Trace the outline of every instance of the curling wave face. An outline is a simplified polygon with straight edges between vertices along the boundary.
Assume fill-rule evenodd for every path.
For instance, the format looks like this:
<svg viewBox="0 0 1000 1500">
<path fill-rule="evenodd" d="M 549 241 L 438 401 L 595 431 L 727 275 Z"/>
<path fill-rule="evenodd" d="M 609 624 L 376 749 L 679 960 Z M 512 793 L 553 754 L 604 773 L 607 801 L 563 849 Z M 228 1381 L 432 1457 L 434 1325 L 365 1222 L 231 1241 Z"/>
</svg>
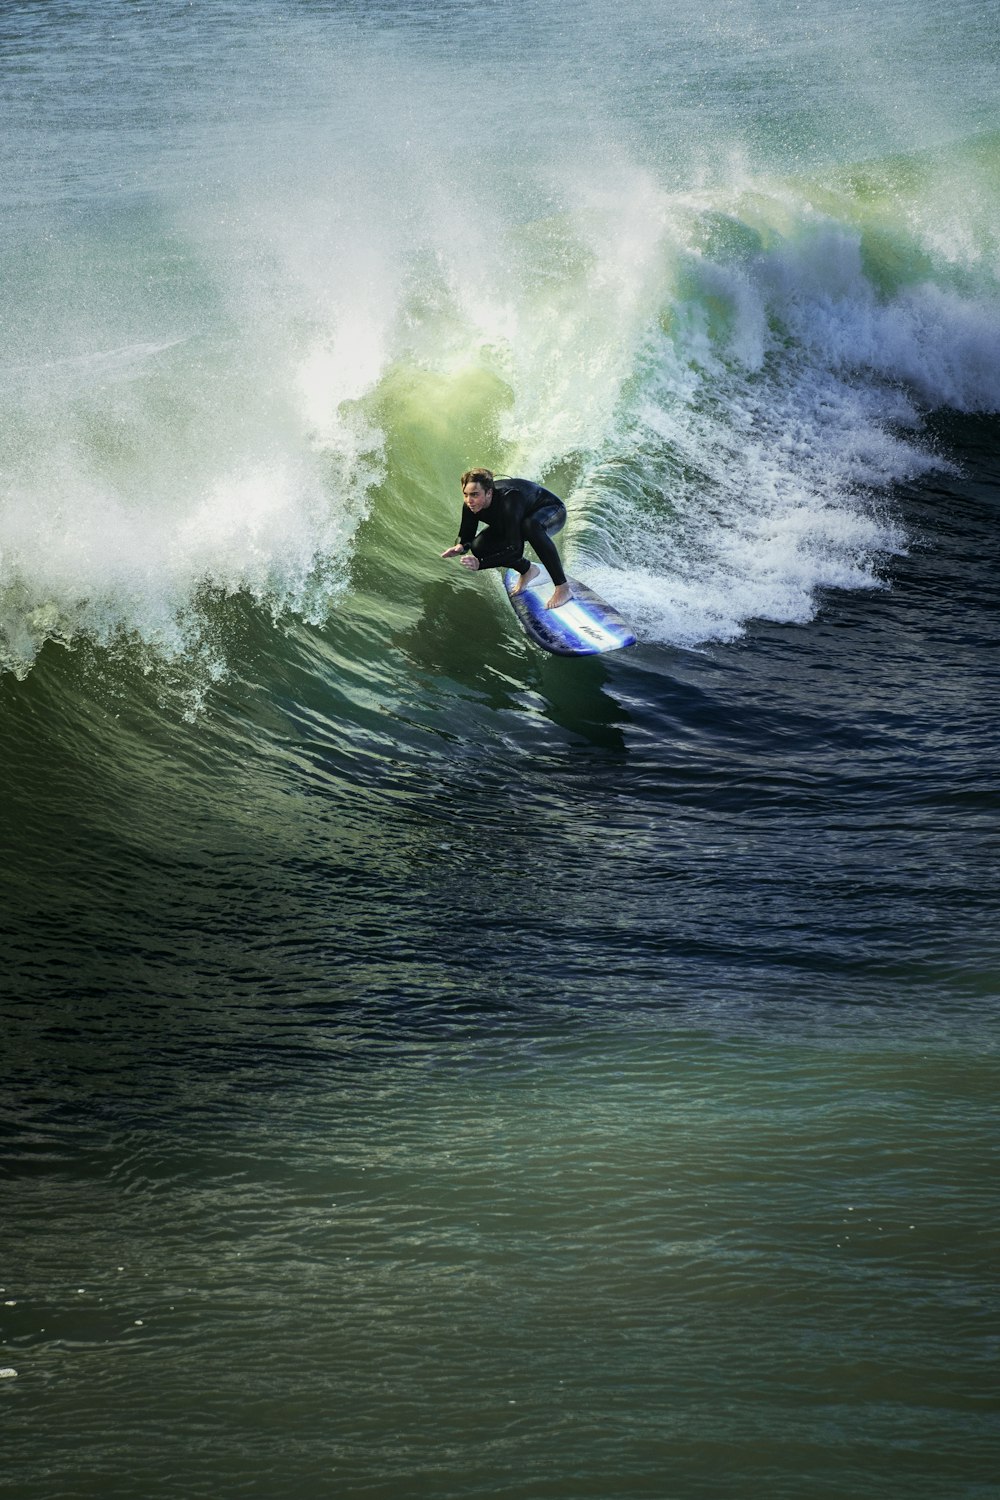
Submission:
<svg viewBox="0 0 1000 1500">
<path fill-rule="evenodd" d="M 821 56 L 802 43 L 803 88 L 827 71 L 808 120 L 796 89 L 768 142 L 724 30 L 694 24 L 667 77 L 650 66 L 640 80 L 579 94 L 600 44 L 614 63 L 622 33 L 584 6 L 567 35 L 539 28 L 528 61 L 501 92 L 465 81 L 487 18 L 453 29 L 432 9 L 424 35 L 394 31 L 391 14 L 335 12 L 278 32 L 275 13 L 258 4 L 259 30 L 220 62 L 236 15 L 224 6 L 196 50 L 178 11 L 156 37 L 125 26 L 115 69 L 100 69 L 109 11 L 63 22 L 72 52 L 25 26 L 3 189 L 9 257 L 2 433 L 6 472 L 0 517 L 0 632 L 4 667 L 23 675 L 47 640 L 93 639 L 106 647 L 195 662 L 212 678 L 228 669 L 213 612 L 220 599 L 246 595 L 273 615 L 321 621 L 363 589 L 365 555 L 393 557 L 393 533 L 403 526 L 418 557 L 379 574 L 388 607 L 422 576 L 453 527 L 456 475 L 469 460 L 537 475 L 569 499 L 569 556 L 653 640 L 685 645 L 738 636 L 750 620 L 808 621 L 824 588 L 878 586 L 881 558 L 908 545 L 890 504 L 892 483 L 948 461 L 920 436 L 930 409 L 995 410 L 1000 403 L 997 137 L 983 133 L 972 87 L 961 119 L 926 123 L 920 149 L 895 150 L 899 118 L 871 116 L 862 166 L 855 107 L 866 76 L 833 114 L 833 84 L 852 67 L 846 31 Z M 169 107 L 154 87 L 154 55 L 188 62 Z M 637 4 L 630 23 L 663 58 L 675 44 Z M 888 59 L 899 15 L 886 12 L 873 46 Z M 762 53 L 770 35 L 755 11 L 748 35 Z M 549 79 L 542 133 L 536 83 Z M 586 34 L 588 65 L 571 49 Z"/>
</svg>

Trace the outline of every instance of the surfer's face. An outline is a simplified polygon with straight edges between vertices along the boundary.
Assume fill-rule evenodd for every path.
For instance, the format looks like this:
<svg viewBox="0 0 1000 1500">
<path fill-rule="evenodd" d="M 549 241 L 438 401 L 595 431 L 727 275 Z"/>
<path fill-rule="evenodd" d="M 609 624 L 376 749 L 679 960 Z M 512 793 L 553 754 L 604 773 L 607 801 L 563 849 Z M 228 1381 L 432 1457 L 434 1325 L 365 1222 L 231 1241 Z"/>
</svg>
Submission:
<svg viewBox="0 0 1000 1500">
<path fill-rule="evenodd" d="M 487 491 L 478 483 L 470 482 L 463 489 L 464 500 L 469 509 L 474 513 L 482 511 L 490 502 L 492 491 Z"/>
</svg>

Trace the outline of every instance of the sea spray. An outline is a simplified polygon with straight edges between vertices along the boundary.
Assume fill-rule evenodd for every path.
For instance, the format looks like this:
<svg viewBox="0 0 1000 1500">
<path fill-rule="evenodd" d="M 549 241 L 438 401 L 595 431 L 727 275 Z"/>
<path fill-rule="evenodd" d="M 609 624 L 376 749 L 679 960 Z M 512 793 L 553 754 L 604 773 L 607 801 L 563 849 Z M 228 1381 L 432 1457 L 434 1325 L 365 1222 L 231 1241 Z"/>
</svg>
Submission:
<svg viewBox="0 0 1000 1500">
<path fill-rule="evenodd" d="M 825 588 L 877 585 L 885 556 L 907 545 L 890 498 L 893 483 L 946 459 L 920 437 L 928 409 L 995 410 L 999 397 L 995 136 L 972 135 L 969 111 L 938 131 L 945 143 L 905 154 L 883 120 L 863 159 L 844 158 L 851 122 L 840 105 L 840 162 L 818 164 L 808 128 L 794 151 L 778 131 L 767 154 L 741 130 L 742 82 L 717 90 L 704 73 L 726 39 L 712 27 L 662 75 L 614 73 L 622 37 L 605 26 L 606 89 L 580 93 L 596 65 L 569 58 L 549 31 L 488 109 L 466 73 L 480 22 L 449 32 L 435 10 L 418 37 L 342 16 L 326 31 L 298 17 L 288 33 L 259 5 L 262 28 L 220 62 L 208 32 L 200 51 L 164 34 L 192 63 L 177 81 L 170 127 L 139 108 L 154 71 L 150 35 L 125 25 L 110 92 L 98 65 L 112 10 L 84 25 L 77 51 L 24 49 L 3 184 L 9 257 L 0 429 L 5 465 L 0 511 L 0 624 L 4 666 L 23 674 L 47 639 L 133 642 L 169 660 L 204 651 L 223 670 L 225 654 L 203 601 L 244 595 L 272 617 L 322 620 L 349 603 L 367 545 L 389 549 L 399 597 L 453 530 L 453 472 L 474 460 L 548 479 L 570 500 L 569 555 L 656 639 L 683 645 L 740 634 L 754 617 L 808 621 Z M 669 41 L 641 4 L 628 7 L 650 55 Z M 836 82 L 848 39 L 841 33 L 825 64 Z M 548 85 L 542 132 L 536 82 Z"/>
</svg>

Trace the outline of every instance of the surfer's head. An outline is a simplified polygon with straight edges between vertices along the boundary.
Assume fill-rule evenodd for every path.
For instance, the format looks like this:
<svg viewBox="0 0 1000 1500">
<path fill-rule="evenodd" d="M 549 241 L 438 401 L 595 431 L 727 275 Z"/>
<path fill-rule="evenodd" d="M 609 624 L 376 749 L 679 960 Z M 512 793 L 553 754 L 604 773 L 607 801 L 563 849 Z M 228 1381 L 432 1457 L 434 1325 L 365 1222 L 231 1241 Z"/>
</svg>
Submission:
<svg viewBox="0 0 1000 1500">
<path fill-rule="evenodd" d="M 473 468 L 462 474 L 461 483 L 464 500 L 467 507 L 475 513 L 487 507 L 491 502 L 494 484 L 494 477 L 492 472 L 484 468 Z"/>
</svg>

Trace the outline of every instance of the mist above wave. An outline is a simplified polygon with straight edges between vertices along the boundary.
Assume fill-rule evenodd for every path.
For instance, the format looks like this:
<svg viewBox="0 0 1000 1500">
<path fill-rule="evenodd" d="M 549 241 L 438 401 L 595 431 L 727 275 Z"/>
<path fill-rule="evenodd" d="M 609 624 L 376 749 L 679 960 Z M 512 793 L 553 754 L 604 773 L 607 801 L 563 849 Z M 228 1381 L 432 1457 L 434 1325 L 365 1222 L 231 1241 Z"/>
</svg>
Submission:
<svg viewBox="0 0 1000 1500">
<path fill-rule="evenodd" d="M 922 411 L 939 405 L 990 409 L 997 404 L 997 230 L 991 153 L 970 148 L 788 176 L 761 163 L 763 120 L 725 27 L 695 29 L 664 71 L 669 38 L 640 4 L 629 8 L 648 49 L 627 87 L 619 32 L 586 6 L 570 20 L 576 51 L 557 27 L 538 29 L 518 71 L 485 84 L 472 66 L 484 37 L 431 8 L 421 30 L 387 12 L 332 11 L 277 33 L 275 11 L 256 5 L 268 25 L 257 39 L 226 6 L 199 40 L 176 11 L 158 49 L 135 29 L 105 79 L 96 17 L 89 51 L 24 40 L 24 83 L 63 101 L 48 123 L 14 109 L 23 167 L 3 178 L 12 260 L 2 386 L 5 481 L 0 521 L 0 618 L 6 667 L 25 672 L 47 638 L 136 639 L 167 658 L 205 647 L 204 597 L 246 593 L 279 619 L 288 612 L 321 621 L 348 588 L 366 514 L 400 507 L 430 557 L 455 498 L 437 495 L 441 476 L 477 459 L 574 484 L 569 542 L 658 638 L 683 643 L 736 634 L 753 615 L 808 619 L 818 588 L 872 584 L 880 553 L 906 544 L 879 498 L 892 481 L 936 461 L 918 439 Z M 772 159 L 816 160 L 816 120 L 794 143 L 774 132 Z M 820 66 L 789 12 L 781 56 Z M 159 83 L 153 111 L 154 53 L 176 63 L 170 110 Z M 759 13 L 751 36 L 773 48 L 780 17 Z M 481 17 L 502 58 L 519 38 Z M 882 113 L 883 144 L 906 130 Z M 802 88 L 790 80 L 784 96 L 792 119 Z M 869 57 L 889 58 L 881 30 Z M 830 54 L 846 63 L 847 31 Z M 65 87 L 89 70 L 90 91 Z"/>
</svg>

